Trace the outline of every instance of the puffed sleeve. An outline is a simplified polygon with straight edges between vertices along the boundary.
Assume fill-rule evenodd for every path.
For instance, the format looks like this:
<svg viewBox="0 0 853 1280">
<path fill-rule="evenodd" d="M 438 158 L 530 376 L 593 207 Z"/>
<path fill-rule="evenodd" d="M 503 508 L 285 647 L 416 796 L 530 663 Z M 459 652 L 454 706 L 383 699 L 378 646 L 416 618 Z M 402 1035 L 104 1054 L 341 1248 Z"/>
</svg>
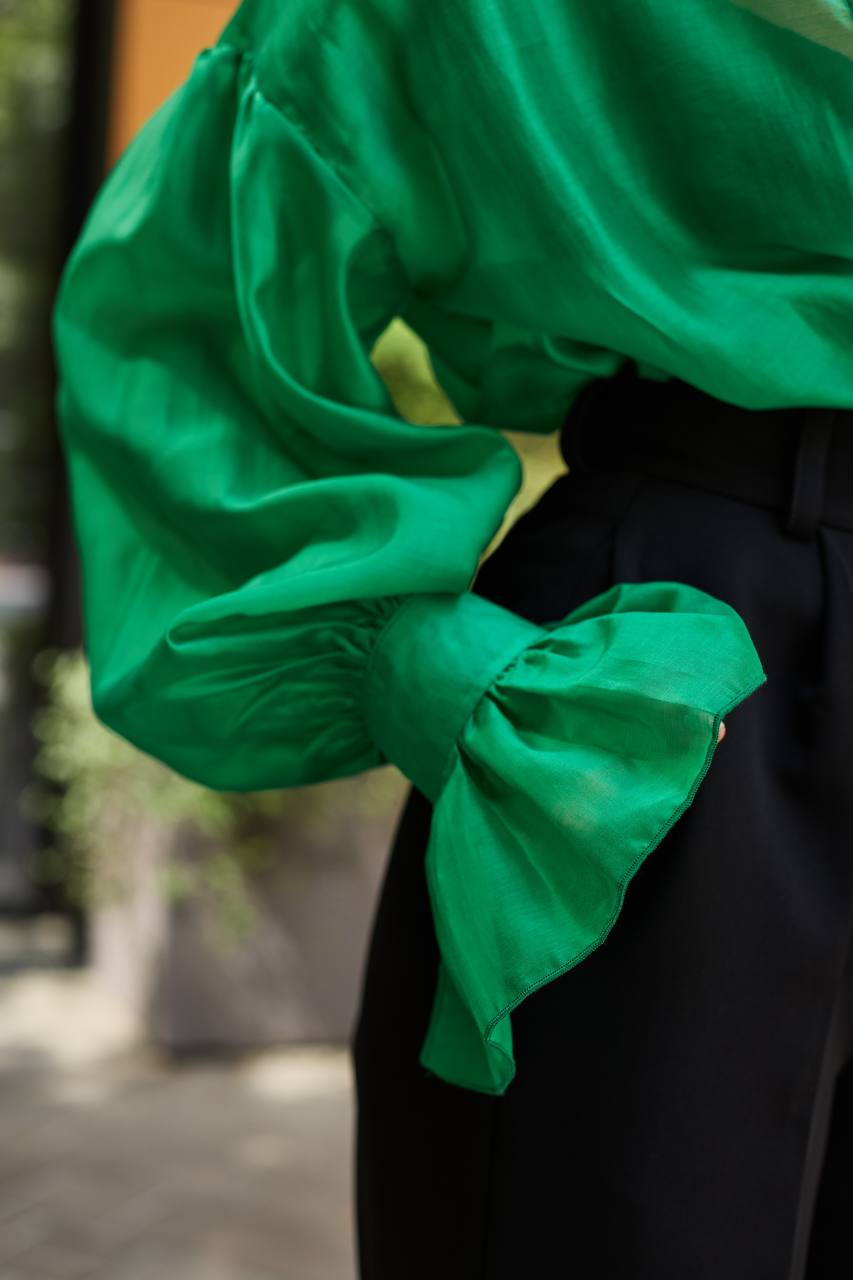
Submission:
<svg viewBox="0 0 853 1280">
<path fill-rule="evenodd" d="M 108 177 L 66 266 L 54 313 L 59 419 L 82 574 L 84 630 L 95 713 L 112 730 L 184 775 L 216 789 L 257 790 L 324 781 L 393 761 L 435 804 L 427 871 L 442 960 L 422 1064 L 451 1083 L 491 1093 L 504 1093 L 514 1071 L 509 1012 L 526 994 L 578 960 L 606 936 L 631 873 L 689 802 L 712 757 L 720 719 L 765 678 L 743 621 L 726 604 L 681 583 L 622 584 L 547 627 L 537 626 L 470 591 L 479 561 L 520 484 L 520 465 L 508 441 L 488 423 L 430 427 L 408 423 L 396 411 L 369 354 L 374 340 L 412 294 L 393 237 L 291 114 L 263 95 L 248 52 L 220 44 L 200 54 L 187 81 L 142 130 Z"/>
</svg>

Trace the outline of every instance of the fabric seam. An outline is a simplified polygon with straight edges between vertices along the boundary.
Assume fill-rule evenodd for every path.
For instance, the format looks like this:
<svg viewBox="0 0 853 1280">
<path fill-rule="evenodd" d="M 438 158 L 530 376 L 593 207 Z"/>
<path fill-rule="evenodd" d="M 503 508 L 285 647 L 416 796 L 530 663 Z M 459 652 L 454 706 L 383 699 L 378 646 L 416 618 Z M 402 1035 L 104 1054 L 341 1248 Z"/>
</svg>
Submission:
<svg viewBox="0 0 853 1280">
<path fill-rule="evenodd" d="M 459 749 L 459 744 L 466 730 L 486 696 L 532 646 L 542 639 L 541 635 L 535 640 L 526 639 L 521 646 L 477 691 L 476 695 L 467 712 L 461 721 L 460 729 L 449 752 L 440 776 L 438 796 L 440 797 L 449 779 L 454 761 L 453 748 Z"/>
<path fill-rule="evenodd" d="M 536 640 L 525 639 L 521 646 L 481 685 L 473 686 L 474 694 L 466 712 L 459 718 L 459 730 L 452 738 L 438 774 L 438 784 L 435 800 L 431 802 L 436 804 L 449 778 L 454 762 L 454 749 L 458 749 L 458 745 L 465 730 L 485 696 L 533 644 L 544 637 L 540 635 Z M 407 596 L 386 621 L 376 636 L 366 664 L 362 690 L 363 715 L 372 740 L 377 743 L 372 727 L 371 704 L 371 686 L 377 656 L 381 645 L 407 608 L 423 598 L 419 595 Z M 476 591 L 467 591 L 459 595 L 477 595 Z"/>
<path fill-rule="evenodd" d="M 390 231 L 376 212 L 343 175 L 338 165 L 317 141 L 299 115 L 294 102 L 273 97 L 261 83 L 258 73 L 257 63 L 252 49 L 223 44 L 211 47 L 207 52 L 215 54 L 220 50 L 234 56 L 238 63 L 245 64 L 248 69 L 251 90 L 256 93 L 267 106 L 281 116 L 283 120 L 299 132 L 322 162 L 334 175 L 336 179 L 347 192 L 370 216 L 375 226 L 392 239 Z"/>
<path fill-rule="evenodd" d="M 375 230 L 381 233 L 390 244 L 402 278 L 406 280 L 406 288 L 403 298 L 396 306 L 395 314 L 400 314 L 406 309 L 417 292 L 403 265 L 397 250 L 393 234 L 385 222 L 343 174 L 339 166 L 317 141 L 297 111 L 292 101 L 272 97 L 260 82 L 254 51 L 250 48 L 222 42 L 208 47 L 199 52 L 198 59 L 205 57 L 229 59 L 239 68 L 245 67 L 248 79 L 248 88 L 272 111 L 281 117 L 282 121 L 300 134 L 319 160 L 349 197 L 368 215 Z"/>
<path fill-rule="evenodd" d="M 392 610 L 376 633 L 366 661 L 362 683 L 362 695 L 361 699 L 362 715 L 372 741 L 376 744 L 376 738 L 373 731 L 371 710 L 372 704 L 371 691 L 375 668 L 380 648 L 406 608 L 412 604 L 416 596 L 397 598 L 399 602 Z M 383 597 L 383 602 L 393 601 L 393 597 Z M 392 763 L 382 752 L 387 763 Z"/>
</svg>

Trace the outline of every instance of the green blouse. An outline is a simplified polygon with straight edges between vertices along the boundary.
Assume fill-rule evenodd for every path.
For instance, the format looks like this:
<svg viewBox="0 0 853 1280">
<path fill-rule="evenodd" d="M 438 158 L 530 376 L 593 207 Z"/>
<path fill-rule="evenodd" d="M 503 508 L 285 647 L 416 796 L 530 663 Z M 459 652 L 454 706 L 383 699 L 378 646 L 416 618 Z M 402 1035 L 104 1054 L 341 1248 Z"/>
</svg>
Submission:
<svg viewBox="0 0 853 1280">
<path fill-rule="evenodd" d="M 632 355 L 649 376 L 676 375 L 746 407 L 853 404 L 850 322 L 853 311 L 853 21 L 843 0 L 815 0 L 798 12 L 827 19 L 818 30 L 791 29 L 791 0 L 666 0 L 640 5 L 621 0 L 244 0 L 215 46 L 200 53 L 186 82 L 140 131 L 106 181 L 64 271 L 54 317 L 60 431 L 69 472 L 94 710 L 105 725 L 184 775 L 219 790 L 285 789 L 394 762 L 435 804 L 425 871 L 442 959 L 421 1063 L 449 1083 L 501 1095 L 515 1074 L 510 1013 L 530 992 L 579 962 L 608 936 L 633 873 L 690 803 L 713 759 L 720 720 L 767 679 L 743 619 L 727 604 L 680 581 L 623 582 L 540 627 L 470 591 L 481 558 L 521 482 L 520 461 L 503 431 L 555 432 L 580 387 Z M 403 419 L 370 357 L 375 340 L 396 315 L 420 335 L 462 423 L 429 426 Z"/>
</svg>

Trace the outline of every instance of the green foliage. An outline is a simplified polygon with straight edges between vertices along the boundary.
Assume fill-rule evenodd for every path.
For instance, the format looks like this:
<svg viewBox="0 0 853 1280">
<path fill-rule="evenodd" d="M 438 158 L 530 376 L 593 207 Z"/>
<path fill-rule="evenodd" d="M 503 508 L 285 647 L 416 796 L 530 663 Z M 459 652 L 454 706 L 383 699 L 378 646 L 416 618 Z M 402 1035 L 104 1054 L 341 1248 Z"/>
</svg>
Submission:
<svg viewBox="0 0 853 1280">
<path fill-rule="evenodd" d="M 64 79 L 64 46 L 69 36 L 75 8 L 73 0 L 0 0 L 0 128 L 9 128 L 12 122 L 12 107 L 23 83 L 41 86 L 53 97 L 56 85 Z"/>
<path fill-rule="evenodd" d="M 202 894 L 213 902 L 220 936 L 238 939 L 251 930 L 254 919 L 251 884 L 282 857 L 294 832 L 318 835 L 344 813 L 357 819 L 388 814 L 400 797 L 403 781 L 395 769 L 374 770 L 358 779 L 282 791 L 232 792 L 213 790 L 184 777 L 114 733 L 95 716 L 91 705 L 89 668 L 81 651 L 41 650 L 34 664 L 34 677 L 47 688 L 45 703 L 34 718 L 33 729 L 39 744 L 35 758 L 36 782 L 25 791 L 21 801 L 28 818 L 44 823 L 56 838 L 44 857 L 40 874 L 45 880 L 62 882 L 71 901 L 86 909 L 122 898 L 132 891 L 132 868 L 127 852 L 140 826 L 169 850 L 189 855 L 165 859 L 161 880 L 162 892 L 171 900 Z"/>
<path fill-rule="evenodd" d="M 70 0 L 0 0 L 0 554 L 23 560 L 42 560 L 47 554 L 47 523 L 44 507 L 54 446 L 48 349 L 48 317 L 59 254 L 67 123 L 70 108 L 71 24 L 76 5 Z"/>
</svg>

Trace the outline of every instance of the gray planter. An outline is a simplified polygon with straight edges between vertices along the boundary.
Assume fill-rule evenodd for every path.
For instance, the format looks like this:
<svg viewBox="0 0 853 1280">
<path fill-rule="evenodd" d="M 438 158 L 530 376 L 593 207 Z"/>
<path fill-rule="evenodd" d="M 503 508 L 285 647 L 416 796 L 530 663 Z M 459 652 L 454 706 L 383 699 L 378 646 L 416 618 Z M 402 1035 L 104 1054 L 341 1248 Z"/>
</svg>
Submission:
<svg viewBox="0 0 853 1280">
<path fill-rule="evenodd" d="M 214 893 L 204 890 L 184 900 L 172 901 L 163 889 L 163 871 L 169 866 L 194 866 L 215 854 L 217 847 L 196 831 L 174 830 L 166 838 L 155 824 L 133 824 L 122 859 L 125 886 L 121 897 L 94 907 L 91 920 L 91 958 L 98 975 L 138 1015 L 145 1033 L 154 1043 L 174 1052 L 192 1053 L 302 1042 L 347 1042 L 357 1009 L 366 945 L 377 893 L 405 789 L 403 781 L 389 787 L 381 811 L 365 816 L 354 803 L 370 775 L 336 785 L 337 799 L 327 815 L 306 825 L 295 819 L 269 835 L 276 853 L 271 865 L 249 880 L 250 932 L 236 941 L 222 938 L 222 909 Z"/>
</svg>

